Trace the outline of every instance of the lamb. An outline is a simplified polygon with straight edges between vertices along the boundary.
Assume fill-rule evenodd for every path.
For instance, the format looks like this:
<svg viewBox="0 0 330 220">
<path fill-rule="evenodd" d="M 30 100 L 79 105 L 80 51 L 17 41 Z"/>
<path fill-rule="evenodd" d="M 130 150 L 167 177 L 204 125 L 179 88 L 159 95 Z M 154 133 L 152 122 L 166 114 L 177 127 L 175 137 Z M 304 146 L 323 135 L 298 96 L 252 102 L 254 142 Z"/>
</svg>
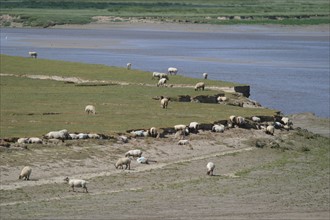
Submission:
<svg viewBox="0 0 330 220">
<path fill-rule="evenodd" d="M 74 187 L 78 187 L 80 188 L 80 187 L 84 189 L 86 193 L 88 193 L 87 186 L 87 181 L 80 179 L 69 179 L 67 176 L 64 180 L 72 187 L 73 192 L 75 192 Z"/>
<path fill-rule="evenodd" d="M 96 114 L 95 106 L 91 105 L 87 105 L 85 108 L 85 112 L 88 114 L 92 113 L 90 114 Z"/>
<path fill-rule="evenodd" d="M 203 73 L 203 78 L 206 79 L 207 79 L 208 75 L 208 73 Z"/>
<path fill-rule="evenodd" d="M 178 145 L 188 145 L 189 144 L 189 140 L 179 140 L 178 143 Z"/>
<path fill-rule="evenodd" d="M 157 87 L 161 86 L 165 86 L 167 79 L 166 78 L 162 78 L 158 81 L 157 86 Z"/>
<path fill-rule="evenodd" d="M 178 69 L 174 67 L 169 67 L 168 69 L 168 73 L 172 75 L 172 74 L 176 75 L 178 71 Z"/>
<path fill-rule="evenodd" d="M 122 170 L 123 169 L 123 165 L 127 166 L 124 168 L 127 169 L 127 167 L 130 171 L 130 168 L 131 158 L 124 157 L 126 158 L 122 158 L 118 159 L 119 160 L 115 163 L 115 167 L 117 170 L 120 166 Z"/>
<path fill-rule="evenodd" d="M 36 60 L 37 56 L 37 52 L 29 52 L 29 56 L 32 57 L 34 57 Z"/>
<path fill-rule="evenodd" d="M 170 99 L 162 96 L 160 97 L 161 99 L 160 103 L 161 101 L 161 107 L 163 108 L 167 108 L 168 106 L 169 100 Z"/>
<path fill-rule="evenodd" d="M 195 86 L 195 91 L 200 90 L 204 90 L 205 88 L 205 83 L 203 82 L 198 82 Z"/>
<path fill-rule="evenodd" d="M 215 166 L 213 162 L 209 162 L 206 167 L 207 167 L 207 175 L 213 176 L 213 172 L 215 168 Z"/>
<path fill-rule="evenodd" d="M 141 157 L 141 156 L 143 152 L 141 150 L 137 149 L 133 150 L 131 150 L 125 153 L 125 157 L 131 157 L 129 156 L 136 157 Z"/>
<path fill-rule="evenodd" d="M 219 132 L 223 133 L 225 129 L 225 126 L 221 124 L 220 125 L 216 124 L 214 126 L 213 124 L 212 131 L 215 132 Z"/>
<path fill-rule="evenodd" d="M 131 63 L 127 63 L 127 70 L 130 70 L 132 65 Z"/>
<path fill-rule="evenodd" d="M 19 179 L 29 180 L 32 170 L 33 169 L 29 166 L 25 166 L 22 170 L 19 176 Z"/>
</svg>

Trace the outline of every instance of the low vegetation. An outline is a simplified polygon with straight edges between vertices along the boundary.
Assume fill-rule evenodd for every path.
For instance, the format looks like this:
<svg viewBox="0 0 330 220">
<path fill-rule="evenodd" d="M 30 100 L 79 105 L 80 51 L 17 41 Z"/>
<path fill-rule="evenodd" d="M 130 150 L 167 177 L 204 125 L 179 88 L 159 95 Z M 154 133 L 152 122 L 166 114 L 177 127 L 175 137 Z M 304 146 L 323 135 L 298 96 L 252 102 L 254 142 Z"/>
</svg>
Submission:
<svg viewBox="0 0 330 220">
<path fill-rule="evenodd" d="M 131 18 L 167 22 L 194 23 L 223 24 L 283 24 L 287 25 L 308 24 L 329 24 L 329 2 L 326 0 L 318 0 L 314 1 L 304 0 L 293 0 L 289 1 L 283 0 L 238 0 L 234 1 L 230 0 L 207 0 L 202 2 L 195 0 L 186 0 L 182 1 L 176 0 L 159 1 L 133 0 L 116 1 L 100 0 L 93 1 L 89 0 L 63 0 L 59 1 L 53 0 L 46 1 L 40 0 L 33 1 L 21 0 L 0 0 L 1 7 L 0 12 L 1 15 L 10 15 L 16 18 L 12 21 L 21 23 L 25 26 L 36 26 L 47 27 L 59 24 L 85 24 L 93 21 L 93 16 L 114 16 L 113 21 L 120 21 Z M 11 21 L 6 21 L 1 25 L 10 26 Z"/>
</svg>

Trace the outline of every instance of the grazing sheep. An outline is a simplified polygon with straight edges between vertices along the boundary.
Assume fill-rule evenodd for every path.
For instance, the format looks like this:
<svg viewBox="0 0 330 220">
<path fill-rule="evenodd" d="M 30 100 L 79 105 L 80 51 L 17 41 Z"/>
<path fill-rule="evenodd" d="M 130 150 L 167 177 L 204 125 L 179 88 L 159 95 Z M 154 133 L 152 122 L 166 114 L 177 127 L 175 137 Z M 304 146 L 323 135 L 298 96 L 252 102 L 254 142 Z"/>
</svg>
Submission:
<svg viewBox="0 0 330 220">
<path fill-rule="evenodd" d="M 29 139 L 30 138 L 19 138 L 17 141 L 18 144 L 27 144 Z"/>
<path fill-rule="evenodd" d="M 22 170 L 19 176 L 19 179 L 22 179 L 23 177 L 23 180 L 29 180 L 32 170 L 32 168 L 28 166 L 25 166 Z"/>
<path fill-rule="evenodd" d="M 179 140 L 178 143 L 178 145 L 188 145 L 189 144 L 189 140 Z"/>
<path fill-rule="evenodd" d="M 207 167 L 207 175 L 213 176 L 213 172 L 215 168 L 215 166 L 213 162 L 209 162 L 206 167 Z"/>
<path fill-rule="evenodd" d="M 131 157 L 129 156 L 136 157 L 141 157 L 142 153 L 144 153 L 140 150 L 136 149 L 135 150 L 131 150 L 125 153 L 125 157 Z"/>
<path fill-rule="evenodd" d="M 176 75 L 178 71 L 178 69 L 174 67 L 169 67 L 168 69 L 168 73 L 172 75 L 172 74 Z"/>
<path fill-rule="evenodd" d="M 203 82 L 198 82 L 195 86 L 195 91 L 200 90 L 204 90 L 205 88 L 205 83 Z"/>
<path fill-rule="evenodd" d="M 32 144 L 42 144 L 43 143 L 42 139 L 41 139 L 37 137 L 30 137 L 32 138 L 28 138 L 27 143 Z"/>
<path fill-rule="evenodd" d="M 161 86 L 165 86 L 167 79 L 166 78 L 162 78 L 158 81 L 157 86 L 157 87 Z"/>
<path fill-rule="evenodd" d="M 158 78 L 158 81 L 160 78 L 162 77 L 160 77 L 162 73 L 158 72 L 153 72 L 152 75 L 152 79 Z"/>
<path fill-rule="evenodd" d="M 115 163 L 115 167 L 117 170 L 120 166 L 122 170 L 123 169 L 123 165 L 127 166 L 124 168 L 127 169 L 127 167 L 130 171 L 130 168 L 131 158 L 124 157 L 126 158 L 122 158 L 118 159 L 119 160 Z"/>
<path fill-rule="evenodd" d="M 260 123 L 261 121 L 262 120 L 258 117 L 254 116 L 251 118 L 253 122 Z"/>
<path fill-rule="evenodd" d="M 131 63 L 127 63 L 127 70 L 130 70 L 132 65 Z"/>
<path fill-rule="evenodd" d="M 203 78 L 206 79 L 207 79 L 208 75 L 208 73 L 203 73 Z"/>
<path fill-rule="evenodd" d="M 37 52 L 30 52 L 28 53 L 30 57 L 32 57 L 36 59 L 37 57 Z"/>
<path fill-rule="evenodd" d="M 199 128 L 199 126 L 200 126 L 198 122 L 191 122 L 188 127 L 189 127 L 189 131 L 193 132 L 197 132 Z"/>
<path fill-rule="evenodd" d="M 50 139 L 59 139 L 63 141 L 63 140 L 71 138 L 70 137 L 70 136 L 67 130 L 65 129 L 58 131 L 52 131 L 48 133 L 45 135 L 44 136 L 45 138 Z"/>
<path fill-rule="evenodd" d="M 218 96 L 217 99 L 218 103 L 224 102 L 228 100 L 228 98 L 224 96 Z"/>
<path fill-rule="evenodd" d="M 90 114 L 96 114 L 95 106 L 91 105 L 87 105 L 85 108 L 85 112 L 88 114 L 92 113 Z"/>
<path fill-rule="evenodd" d="M 219 132 L 223 133 L 225 129 L 225 126 L 221 124 L 220 125 L 216 124 L 214 126 L 213 124 L 212 131 L 215 132 Z"/>
<path fill-rule="evenodd" d="M 266 127 L 266 131 L 265 131 L 267 134 L 274 135 L 275 129 L 275 127 L 271 125 L 269 125 Z"/>
<path fill-rule="evenodd" d="M 72 187 L 73 192 L 75 192 L 74 187 L 84 188 L 82 189 L 84 189 L 86 193 L 88 193 L 87 186 L 87 181 L 80 179 L 69 179 L 67 176 L 64 180 Z"/>
<path fill-rule="evenodd" d="M 161 101 L 161 107 L 163 108 L 167 108 L 168 106 L 169 100 L 170 99 L 162 96 L 160 97 L 161 99 L 160 103 Z"/>
</svg>

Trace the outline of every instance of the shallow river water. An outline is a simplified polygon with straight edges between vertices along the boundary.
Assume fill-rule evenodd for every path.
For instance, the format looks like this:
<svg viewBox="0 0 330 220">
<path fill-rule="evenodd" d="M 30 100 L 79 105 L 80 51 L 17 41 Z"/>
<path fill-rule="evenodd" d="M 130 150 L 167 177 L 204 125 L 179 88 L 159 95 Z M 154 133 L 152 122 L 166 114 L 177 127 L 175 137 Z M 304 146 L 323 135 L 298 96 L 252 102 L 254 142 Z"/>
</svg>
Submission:
<svg viewBox="0 0 330 220">
<path fill-rule="evenodd" d="M 329 31 L 299 29 L 295 30 L 257 26 L 229 28 L 225 30 L 182 31 L 178 29 L 169 30 L 160 28 L 130 27 L 118 26 L 99 29 L 39 29 L 1 28 L 1 54 L 20 56 L 27 56 L 29 51 L 37 51 L 39 58 L 84 62 L 126 67 L 126 63 L 132 63 L 132 68 L 150 71 L 166 72 L 169 66 L 177 67 L 181 75 L 197 78 L 202 78 L 202 73 L 207 72 L 210 79 L 229 81 L 247 84 L 251 86 L 251 98 L 259 102 L 266 107 L 277 109 L 286 114 L 305 112 L 312 112 L 321 117 L 330 117 L 329 96 L 330 92 L 329 83 L 330 78 L 329 69 Z"/>
</svg>

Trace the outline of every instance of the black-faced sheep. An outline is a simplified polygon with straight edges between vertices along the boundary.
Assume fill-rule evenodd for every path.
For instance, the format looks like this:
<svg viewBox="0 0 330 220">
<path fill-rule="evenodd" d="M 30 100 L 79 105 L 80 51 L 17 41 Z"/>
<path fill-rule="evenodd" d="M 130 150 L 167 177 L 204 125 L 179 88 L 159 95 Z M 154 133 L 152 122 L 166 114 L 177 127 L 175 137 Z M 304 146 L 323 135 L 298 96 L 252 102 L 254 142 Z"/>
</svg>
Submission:
<svg viewBox="0 0 330 220">
<path fill-rule="evenodd" d="M 178 69 L 174 67 L 169 67 L 168 69 L 168 73 L 172 75 L 172 74 L 176 75 L 178 71 Z"/>
<path fill-rule="evenodd" d="M 272 125 L 268 125 L 266 128 L 265 132 L 266 132 L 267 134 L 274 135 L 275 129 L 276 128 Z"/>
<path fill-rule="evenodd" d="M 199 126 L 200 126 L 198 122 L 191 122 L 188 127 L 190 132 L 198 132 Z"/>
<path fill-rule="evenodd" d="M 208 78 L 208 73 L 203 73 L 203 78 L 206 79 Z"/>
<path fill-rule="evenodd" d="M 129 156 L 134 157 L 141 157 L 141 156 L 143 152 L 141 150 L 137 149 L 133 150 L 129 150 L 129 151 L 125 153 L 125 157 L 131 157 Z"/>
<path fill-rule="evenodd" d="M 73 192 L 75 192 L 74 187 L 84 188 L 82 189 L 84 189 L 86 193 L 88 193 L 87 186 L 87 181 L 79 179 L 69 179 L 67 176 L 64 180 L 72 187 Z"/>
<path fill-rule="evenodd" d="M 159 133 L 156 127 L 151 127 L 149 130 L 149 135 L 152 137 L 159 137 Z"/>
<path fill-rule="evenodd" d="M 205 88 L 205 83 L 203 82 L 198 82 L 195 86 L 195 91 L 200 90 L 204 90 Z"/>
<path fill-rule="evenodd" d="M 92 113 L 90 114 L 96 114 L 95 106 L 91 105 L 87 105 L 85 108 L 85 112 L 88 114 Z"/>
<path fill-rule="evenodd" d="M 213 162 L 208 162 L 207 167 L 206 165 L 207 169 L 207 175 L 213 176 L 213 171 L 214 173 L 215 166 Z"/>
<path fill-rule="evenodd" d="M 129 169 L 130 171 L 130 168 L 131 158 L 124 157 L 126 158 L 122 158 L 118 159 L 119 160 L 115 163 L 115 167 L 116 169 L 121 168 L 122 170 L 124 165 L 126 166 L 125 169 Z"/>
<path fill-rule="evenodd" d="M 29 52 L 29 56 L 36 59 L 37 57 L 37 52 Z"/>
<path fill-rule="evenodd" d="M 29 166 L 25 166 L 22 170 L 19 176 L 19 179 L 22 179 L 23 177 L 23 180 L 29 180 L 32 170 L 33 169 Z"/>
</svg>

